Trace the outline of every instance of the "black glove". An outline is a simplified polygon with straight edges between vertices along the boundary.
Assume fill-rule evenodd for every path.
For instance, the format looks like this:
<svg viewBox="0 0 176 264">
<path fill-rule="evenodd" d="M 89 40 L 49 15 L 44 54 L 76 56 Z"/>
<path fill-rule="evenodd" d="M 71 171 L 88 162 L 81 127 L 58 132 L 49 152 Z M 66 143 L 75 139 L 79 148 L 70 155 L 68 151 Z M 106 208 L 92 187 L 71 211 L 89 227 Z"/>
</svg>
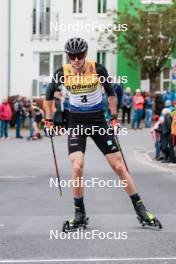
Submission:
<svg viewBox="0 0 176 264">
<path fill-rule="evenodd" d="M 111 119 L 110 124 L 112 128 L 113 129 L 117 131 L 117 133 L 118 133 L 121 127 L 118 119 L 118 114 L 113 114 L 115 115 L 111 115 Z"/>
</svg>

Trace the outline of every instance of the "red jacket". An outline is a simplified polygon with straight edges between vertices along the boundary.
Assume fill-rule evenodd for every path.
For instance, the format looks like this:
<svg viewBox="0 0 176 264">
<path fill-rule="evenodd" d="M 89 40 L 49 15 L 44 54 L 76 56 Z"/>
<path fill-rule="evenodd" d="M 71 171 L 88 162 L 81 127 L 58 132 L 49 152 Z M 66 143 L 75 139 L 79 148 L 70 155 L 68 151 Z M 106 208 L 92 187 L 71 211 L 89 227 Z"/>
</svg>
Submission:
<svg viewBox="0 0 176 264">
<path fill-rule="evenodd" d="M 139 109 L 143 109 L 144 105 L 144 99 L 142 95 L 134 95 L 133 98 L 133 105 L 135 110 Z"/>
<path fill-rule="evenodd" d="M 10 105 L 7 103 L 2 103 L 0 106 L 0 120 L 6 120 L 10 121 L 12 117 L 12 113 Z"/>
</svg>

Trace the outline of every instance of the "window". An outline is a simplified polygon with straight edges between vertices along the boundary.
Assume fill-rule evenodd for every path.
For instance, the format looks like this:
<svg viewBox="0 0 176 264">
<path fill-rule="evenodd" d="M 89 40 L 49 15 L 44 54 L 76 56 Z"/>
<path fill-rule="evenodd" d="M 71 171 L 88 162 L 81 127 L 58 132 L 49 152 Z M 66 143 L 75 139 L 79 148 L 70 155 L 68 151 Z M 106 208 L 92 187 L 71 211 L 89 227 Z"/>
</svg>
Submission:
<svg viewBox="0 0 176 264">
<path fill-rule="evenodd" d="M 47 82 L 39 82 L 39 95 L 40 97 L 45 96 L 46 92 L 46 91 L 48 84 Z"/>
<path fill-rule="evenodd" d="M 170 69 L 167 67 L 166 66 L 160 76 L 161 91 L 170 89 Z"/>
<path fill-rule="evenodd" d="M 33 3 L 33 34 L 36 34 L 36 0 L 34 0 Z"/>
<path fill-rule="evenodd" d="M 100 13 L 106 13 L 107 9 L 107 0 L 98 0 L 97 7 L 97 12 Z"/>
<path fill-rule="evenodd" d="M 66 64 L 69 64 L 70 62 L 69 58 L 66 54 Z"/>
<path fill-rule="evenodd" d="M 63 56 L 61 55 L 54 55 L 54 72 L 58 69 L 62 67 L 63 63 Z"/>
<path fill-rule="evenodd" d="M 73 0 L 73 13 L 83 13 L 83 0 Z"/>
<path fill-rule="evenodd" d="M 32 82 L 32 97 L 36 97 L 38 95 L 37 92 L 37 81 L 35 78 Z"/>
<path fill-rule="evenodd" d="M 33 0 L 33 24 L 32 22 L 33 28 L 33 35 L 49 35 L 50 33 L 50 15 L 51 17 L 50 10 L 50 0 Z"/>
<path fill-rule="evenodd" d="M 170 87 L 170 82 L 168 81 L 164 81 L 163 86 L 163 90 L 168 90 Z"/>
<path fill-rule="evenodd" d="M 44 75 L 45 76 L 49 76 L 50 72 L 50 54 L 48 53 L 40 53 L 39 60 L 39 74 L 40 76 Z"/>
<path fill-rule="evenodd" d="M 97 53 L 97 62 L 101 64 L 106 65 L 106 52 L 102 51 L 103 52 L 100 51 L 98 52 Z"/>
<path fill-rule="evenodd" d="M 170 69 L 166 68 L 165 68 L 163 72 L 163 75 L 164 79 L 169 79 L 170 77 Z"/>
</svg>

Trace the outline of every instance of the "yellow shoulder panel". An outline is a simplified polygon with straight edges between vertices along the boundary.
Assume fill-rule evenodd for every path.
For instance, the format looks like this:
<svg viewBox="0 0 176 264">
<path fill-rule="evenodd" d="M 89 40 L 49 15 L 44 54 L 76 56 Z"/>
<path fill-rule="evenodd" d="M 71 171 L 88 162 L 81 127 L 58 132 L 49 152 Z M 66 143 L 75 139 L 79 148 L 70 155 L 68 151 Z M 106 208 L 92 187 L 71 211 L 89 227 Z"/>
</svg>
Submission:
<svg viewBox="0 0 176 264">
<path fill-rule="evenodd" d="M 65 64 L 63 68 L 64 70 L 64 76 L 72 75 L 73 74 L 71 64 Z"/>
</svg>

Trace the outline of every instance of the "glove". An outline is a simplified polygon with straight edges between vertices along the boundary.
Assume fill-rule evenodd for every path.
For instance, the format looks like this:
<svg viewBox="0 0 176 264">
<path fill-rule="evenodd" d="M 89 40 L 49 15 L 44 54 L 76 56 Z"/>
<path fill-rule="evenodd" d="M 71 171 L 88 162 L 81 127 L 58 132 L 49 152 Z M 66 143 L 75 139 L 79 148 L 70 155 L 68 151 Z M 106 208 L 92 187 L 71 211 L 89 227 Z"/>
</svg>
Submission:
<svg viewBox="0 0 176 264">
<path fill-rule="evenodd" d="M 117 131 L 117 133 L 118 133 L 121 127 L 119 121 L 117 117 L 119 115 L 115 114 L 111 116 L 111 119 L 110 124 L 112 128 L 113 129 Z"/>
<path fill-rule="evenodd" d="M 46 136 L 49 137 L 53 137 L 54 135 L 54 124 L 52 119 L 46 119 L 44 125 L 44 131 Z"/>
</svg>

